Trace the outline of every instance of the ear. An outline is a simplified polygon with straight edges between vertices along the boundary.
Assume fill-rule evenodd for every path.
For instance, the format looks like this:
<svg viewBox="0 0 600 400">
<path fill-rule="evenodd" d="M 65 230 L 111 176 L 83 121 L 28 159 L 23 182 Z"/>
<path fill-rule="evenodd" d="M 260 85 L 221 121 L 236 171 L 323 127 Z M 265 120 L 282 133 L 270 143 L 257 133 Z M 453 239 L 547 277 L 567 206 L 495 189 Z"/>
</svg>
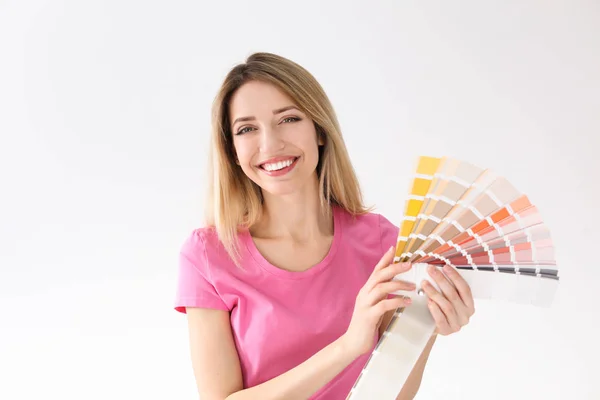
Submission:
<svg viewBox="0 0 600 400">
<path fill-rule="evenodd" d="M 317 136 L 318 145 L 321 146 L 325 145 L 325 137 L 323 133 L 318 131 Z"/>
<path fill-rule="evenodd" d="M 235 164 L 240 165 L 240 163 L 238 157 L 237 152 L 234 146 L 233 145 L 230 151 L 231 156 L 233 159 L 235 163 Z"/>
<path fill-rule="evenodd" d="M 316 133 L 316 135 L 318 146 L 321 146 L 325 145 L 326 137 L 321 128 L 317 124 L 313 122 Z"/>
</svg>

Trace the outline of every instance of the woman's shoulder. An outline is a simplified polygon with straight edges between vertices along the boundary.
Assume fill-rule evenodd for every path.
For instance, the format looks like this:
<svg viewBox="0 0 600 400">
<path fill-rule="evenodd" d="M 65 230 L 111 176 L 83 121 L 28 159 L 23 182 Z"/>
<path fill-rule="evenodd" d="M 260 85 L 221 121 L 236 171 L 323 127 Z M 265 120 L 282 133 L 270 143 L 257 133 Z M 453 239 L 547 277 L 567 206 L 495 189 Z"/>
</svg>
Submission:
<svg viewBox="0 0 600 400">
<path fill-rule="evenodd" d="M 206 251 L 207 247 L 209 248 L 214 246 L 219 242 L 214 240 L 219 236 L 217 236 L 215 228 L 210 226 L 202 226 L 193 228 L 184 236 L 181 252 L 189 252 Z"/>
<path fill-rule="evenodd" d="M 180 248 L 178 270 L 176 300 L 175 309 L 184 313 L 187 307 L 195 307 L 214 308 L 222 310 L 230 310 L 229 306 L 220 295 L 215 285 L 212 255 L 218 247 L 215 241 L 216 234 L 215 230 L 209 227 L 193 228 L 185 237 Z"/>
<path fill-rule="evenodd" d="M 206 263 L 206 261 L 211 255 L 218 254 L 225 252 L 224 246 L 222 244 L 215 228 L 211 226 L 202 226 L 193 228 L 184 235 L 183 241 L 180 247 L 180 254 L 185 257 L 200 264 Z"/>
<path fill-rule="evenodd" d="M 383 214 L 381 212 L 369 211 L 365 213 L 354 215 L 345 210 L 340 210 L 340 213 L 343 217 L 345 227 L 360 230 L 362 229 L 370 231 L 378 231 L 381 229 L 398 229 L 398 227 L 394 224 Z"/>
<path fill-rule="evenodd" d="M 221 238 L 215 226 L 201 226 L 192 229 L 184 239 L 180 249 L 180 255 L 189 259 L 199 265 L 213 269 L 216 265 L 220 271 L 234 271 L 237 269 L 231 251 L 235 253 L 237 248 L 237 256 L 241 257 L 240 262 L 247 263 L 248 252 L 244 251 L 247 238 L 245 231 L 241 228 L 235 233 L 229 251 Z"/>
<path fill-rule="evenodd" d="M 395 243 L 400 229 L 393 223 L 383 213 L 372 211 L 357 215 L 353 215 L 345 211 L 341 211 L 344 220 L 343 227 L 344 235 L 347 239 L 350 237 L 365 241 L 374 240 L 378 242 L 386 248 Z"/>
</svg>

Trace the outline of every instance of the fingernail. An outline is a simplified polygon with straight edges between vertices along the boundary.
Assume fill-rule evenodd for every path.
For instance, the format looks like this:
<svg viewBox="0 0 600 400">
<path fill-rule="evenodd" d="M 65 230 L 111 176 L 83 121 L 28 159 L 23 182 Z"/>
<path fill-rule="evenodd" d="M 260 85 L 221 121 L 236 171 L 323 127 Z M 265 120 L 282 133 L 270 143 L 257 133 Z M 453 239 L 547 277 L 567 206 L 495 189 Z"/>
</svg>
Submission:
<svg viewBox="0 0 600 400">
<path fill-rule="evenodd" d="M 410 304 L 412 303 L 412 299 L 409 297 L 408 296 L 405 300 L 405 304 Z"/>
<path fill-rule="evenodd" d="M 449 265 L 445 265 L 443 268 L 444 272 L 448 273 L 452 273 L 453 271 L 453 270 Z"/>
</svg>

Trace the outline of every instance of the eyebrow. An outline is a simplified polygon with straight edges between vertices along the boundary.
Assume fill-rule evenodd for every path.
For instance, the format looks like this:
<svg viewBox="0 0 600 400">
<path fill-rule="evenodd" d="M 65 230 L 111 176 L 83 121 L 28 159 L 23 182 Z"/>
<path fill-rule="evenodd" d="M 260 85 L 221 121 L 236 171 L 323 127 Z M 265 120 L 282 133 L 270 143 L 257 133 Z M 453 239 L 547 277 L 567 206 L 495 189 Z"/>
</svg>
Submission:
<svg viewBox="0 0 600 400">
<path fill-rule="evenodd" d="M 290 105 L 274 110 L 273 111 L 273 115 L 276 115 L 289 110 L 291 109 L 295 109 L 299 111 L 298 107 L 294 105 Z M 231 127 L 235 126 L 235 123 L 249 121 L 257 119 L 256 118 L 252 116 L 247 116 L 249 117 L 240 117 L 235 120 L 232 124 Z"/>
</svg>

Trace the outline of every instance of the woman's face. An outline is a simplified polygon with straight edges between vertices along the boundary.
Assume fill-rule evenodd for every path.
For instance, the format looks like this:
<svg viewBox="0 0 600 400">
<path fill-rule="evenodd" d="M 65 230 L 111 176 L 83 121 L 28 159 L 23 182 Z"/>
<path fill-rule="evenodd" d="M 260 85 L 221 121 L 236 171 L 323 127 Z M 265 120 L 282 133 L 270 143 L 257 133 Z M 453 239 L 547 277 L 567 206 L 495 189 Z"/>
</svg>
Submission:
<svg viewBox="0 0 600 400">
<path fill-rule="evenodd" d="M 231 99 L 230 108 L 230 120 L 234 146 L 240 167 L 246 175 L 266 192 L 276 195 L 290 194 L 303 188 L 314 176 L 319 157 L 318 150 L 319 143 L 315 127 L 312 120 L 298 109 L 290 98 L 273 85 L 257 81 L 251 81 L 239 88 Z"/>
</svg>

